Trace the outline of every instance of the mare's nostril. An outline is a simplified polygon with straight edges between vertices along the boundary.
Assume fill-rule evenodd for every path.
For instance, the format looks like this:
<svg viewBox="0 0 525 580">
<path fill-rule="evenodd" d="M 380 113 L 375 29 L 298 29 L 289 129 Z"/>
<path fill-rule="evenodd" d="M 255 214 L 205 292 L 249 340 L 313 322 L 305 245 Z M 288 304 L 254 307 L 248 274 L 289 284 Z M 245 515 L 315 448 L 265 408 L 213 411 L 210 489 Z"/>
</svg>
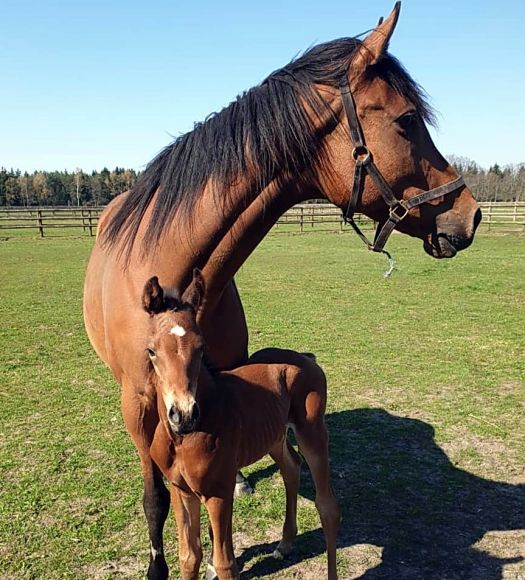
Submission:
<svg viewBox="0 0 525 580">
<path fill-rule="evenodd" d="M 474 231 L 476 230 L 482 219 L 482 213 L 480 209 L 478 208 L 474 216 Z"/>
</svg>

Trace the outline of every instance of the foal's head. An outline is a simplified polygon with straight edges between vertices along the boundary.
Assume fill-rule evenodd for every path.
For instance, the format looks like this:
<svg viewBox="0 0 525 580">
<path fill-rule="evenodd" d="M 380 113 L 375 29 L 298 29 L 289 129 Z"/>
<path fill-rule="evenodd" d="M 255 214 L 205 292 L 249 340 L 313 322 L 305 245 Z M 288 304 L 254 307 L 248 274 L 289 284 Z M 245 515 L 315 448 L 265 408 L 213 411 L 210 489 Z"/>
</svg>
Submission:
<svg viewBox="0 0 525 580">
<path fill-rule="evenodd" d="M 149 279 L 144 288 L 143 297 L 143 307 L 150 316 L 150 329 L 147 345 L 147 352 L 157 378 L 157 398 L 160 418 L 173 434 L 183 435 L 195 430 L 199 416 L 199 409 L 195 399 L 204 348 L 204 342 L 195 318 L 204 293 L 204 280 L 200 271 L 195 269 L 192 282 L 182 296 L 165 293 L 156 276 Z"/>
</svg>

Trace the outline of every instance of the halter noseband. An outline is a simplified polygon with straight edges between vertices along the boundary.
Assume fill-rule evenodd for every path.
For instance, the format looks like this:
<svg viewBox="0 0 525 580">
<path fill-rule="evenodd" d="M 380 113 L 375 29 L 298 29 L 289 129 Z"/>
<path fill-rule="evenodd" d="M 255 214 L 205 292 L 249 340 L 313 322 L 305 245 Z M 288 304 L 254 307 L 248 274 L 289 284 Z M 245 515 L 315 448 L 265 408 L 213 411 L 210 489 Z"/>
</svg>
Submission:
<svg viewBox="0 0 525 580">
<path fill-rule="evenodd" d="M 352 157 L 355 161 L 354 178 L 351 196 L 346 211 L 343 216 L 344 221 L 350 225 L 371 251 L 385 253 L 390 260 L 390 270 L 384 275 L 390 275 L 393 269 L 393 262 L 391 256 L 384 248 L 389 237 L 399 222 L 404 219 L 411 209 L 424 203 L 450 193 L 465 185 L 463 177 L 459 177 L 452 181 L 417 195 L 406 200 L 400 200 L 396 198 L 392 190 L 373 161 L 372 155 L 365 143 L 362 131 L 357 115 L 354 101 L 347 81 L 344 81 L 340 86 L 344 106 L 349 126 L 351 139 L 353 144 Z M 383 224 L 379 223 L 376 230 L 373 243 L 370 242 L 353 219 L 362 189 L 365 176 L 365 171 L 373 179 L 389 209 L 389 217 Z"/>
</svg>

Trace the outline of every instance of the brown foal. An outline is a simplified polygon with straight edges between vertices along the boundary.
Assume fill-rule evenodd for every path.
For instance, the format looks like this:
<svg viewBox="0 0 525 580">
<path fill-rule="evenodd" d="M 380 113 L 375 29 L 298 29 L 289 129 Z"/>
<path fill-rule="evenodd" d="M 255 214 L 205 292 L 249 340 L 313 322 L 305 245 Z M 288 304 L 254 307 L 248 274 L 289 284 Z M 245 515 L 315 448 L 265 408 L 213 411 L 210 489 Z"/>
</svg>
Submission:
<svg viewBox="0 0 525 580">
<path fill-rule="evenodd" d="M 199 270 L 195 270 L 193 281 L 181 298 L 164 292 L 155 276 L 147 282 L 143 295 L 143 306 L 150 316 L 150 330 L 147 350 L 155 377 L 159 421 L 151 448 L 151 457 L 170 483 L 171 498 L 178 525 L 180 566 L 182 579 L 197 579 L 202 558 L 200 535 L 200 504 L 204 503 L 209 515 L 213 549 L 206 576 L 227 579 L 239 578 L 232 542 L 232 509 L 237 469 L 254 463 L 268 452 L 279 467 L 286 489 L 286 512 L 282 539 L 273 555 L 281 559 L 290 552 L 297 532 L 296 513 L 301 458 L 287 440 L 288 426 L 294 430 L 301 453 L 310 467 L 316 489 L 316 505 L 324 531 L 328 555 L 328 579 L 336 579 L 336 537 L 340 519 L 338 504 L 331 488 L 328 453 L 328 437 L 324 422 L 326 399 L 326 380 L 323 372 L 310 355 L 304 355 L 291 350 L 265 349 L 254 354 L 245 365 L 231 371 L 215 372 L 206 364 L 203 338 L 195 320 L 204 291 L 204 280 Z"/>
</svg>

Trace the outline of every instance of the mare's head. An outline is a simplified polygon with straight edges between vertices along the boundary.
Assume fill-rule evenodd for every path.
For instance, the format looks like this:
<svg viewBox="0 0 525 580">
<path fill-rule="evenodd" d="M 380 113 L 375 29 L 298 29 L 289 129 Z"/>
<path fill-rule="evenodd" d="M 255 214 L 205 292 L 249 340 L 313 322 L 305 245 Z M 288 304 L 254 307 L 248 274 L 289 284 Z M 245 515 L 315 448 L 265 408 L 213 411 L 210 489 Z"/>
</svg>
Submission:
<svg viewBox="0 0 525 580">
<path fill-rule="evenodd" d="M 433 115 L 422 90 L 387 49 L 399 15 L 399 1 L 389 17 L 378 25 L 365 39 L 343 38 L 318 45 L 272 74 L 260 85 L 253 88 L 164 149 L 149 165 L 110 218 L 102 239 L 109 248 L 116 244 L 130 252 L 136 237 L 141 235 L 143 256 L 150 255 L 173 221 L 190 225 L 201 218 L 197 213 L 205 207 L 210 221 L 221 235 L 263 190 L 283 193 L 285 199 L 274 207 L 284 210 L 287 204 L 323 195 L 349 215 L 358 211 L 389 227 L 393 222 L 398 230 L 421 239 L 427 252 L 436 258 L 451 257 L 471 244 L 481 214 L 472 194 L 434 145 L 425 124 L 433 121 Z M 199 204 L 202 195 L 213 195 L 214 203 Z M 459 94 L 453 84 L 449 88 Z"/>
<path fill-rule="evenodd" d="M 152 364 L 156 377 L 158 410 L 161 419 L 170 432 L 176 435 L 184 435 L 195 430 L 199 416 L 199 408 L 196 401 L 196 393 L 204 349 L 204 342 L 196 321 L 196 317 L 204 292 L 204 280 L 200 271 L 196 269 L 192 282 L 182 296 L 165 293 L 159 282 L 157 277 L 152 277 L 145 285 L 143 293 L 143 306 L 150 317 L 150 322 L 147 346 L 147 354 Z"/>
<path fill-rule="evenodd" d="M 433 121 L 433 113 L 426 101 L 424 93 L 387 49 L 399 15 L 399 1 L 389 17 L 378 25 L 362 42 L 351 39 L 344 39 L 316 47 L 304 56 L 305 65 L 315 59 L 329 70 L 327 57 L 333 52 L 333 69 L 325 82 L 320 78 L 315 84 L 318 92 L 329 104 L 336 118 L 333 130 L 327 129 L 323 158 L 328 162 L 318 165 L 320 188 L 328 198 L 345 212 L 352 198 L 356 161 L 367 162 L 369 154 L 396 199 L 405 203 L 396 210 L 402 218 L 395 228 L 423 240 L 425 252 L 436 258 L 449 258 L 470 245 L 482 215 L 477 204 L 464 182 L 457 181 L 458 175 L 435 147 L 425 124 Z M 354 208 L 382 224 L 389 219 L 389 208 L 382 195 L 380 182 L 365 168 Z M 348 108 L 344 102 L 340 88 L 349 87 L 366 147 L 356 147 L 356 138 L 350 134 Z M 412 207 L 407 202 L 417 195 L 450 183 L 451 191 Z M 339 56 L 344 53 L 344 44 L 353 45 L 354 49 L 346 62 Z"/>
</svg>

